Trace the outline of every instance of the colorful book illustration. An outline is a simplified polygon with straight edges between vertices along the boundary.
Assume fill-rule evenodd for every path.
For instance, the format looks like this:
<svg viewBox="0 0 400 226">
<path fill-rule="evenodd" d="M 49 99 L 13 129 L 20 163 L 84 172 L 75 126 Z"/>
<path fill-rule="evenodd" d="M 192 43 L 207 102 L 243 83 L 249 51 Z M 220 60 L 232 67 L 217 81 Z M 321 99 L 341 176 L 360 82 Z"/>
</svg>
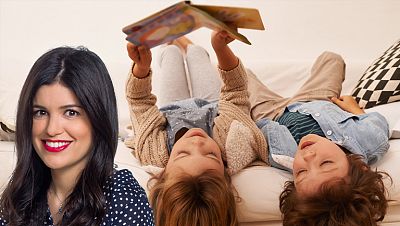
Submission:
<svg viewBox="0 0 400 226">
<path fill-rule="evenodd" d="M 137 22 L 123 28 L 123 32 L 127 35 L 126 40 L 137 45 L 145 45 L 151 48 L 161 44 L 169 42 L 177 38 L 193 31 L 201 27 L 207 27 L 213 30 L 225 30 L 235 38 L 247 44 L 251 44 L 246 37 L 239 33 L 234 29 L 228 26 L 228 24 L 233 24 L 239 28 L 262 30 L 265 29 L 258 10 L 251 8 L 232 7 L 203 5 L 195 5 L 188 1 L 183 1 L 166 8 Z"/>
</svg>

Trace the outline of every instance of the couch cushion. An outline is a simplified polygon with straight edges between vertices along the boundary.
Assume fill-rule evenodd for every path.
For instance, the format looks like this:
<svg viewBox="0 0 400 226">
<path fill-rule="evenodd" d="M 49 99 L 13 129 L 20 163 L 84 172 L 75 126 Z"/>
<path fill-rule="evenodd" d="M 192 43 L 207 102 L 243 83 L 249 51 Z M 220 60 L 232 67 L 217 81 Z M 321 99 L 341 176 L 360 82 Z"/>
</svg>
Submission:
<svg viewBox="0 0 400 226">
<path fill-rule="evenodd" d="M 354 96 L 360 107 L 367 108 L 400 100 L 400 40 L 396 42 L 368 67 L 352 92 L 352 96 Z"/>
<path fill-rule="evenodd" d="M 390 103 L 382 105 L 380 105 L 364 110 L 367 112 L 377 112 L 379 113 L 385 117 L 387 121 L 389 126 L 390 138 L 394 139 L 395 138 L 400 138 L 400 127 L 399 129 L 400 119 L 399 115 L 400 111 L 400 102 L 393 102 L 395 103 Z"/>
</svg>

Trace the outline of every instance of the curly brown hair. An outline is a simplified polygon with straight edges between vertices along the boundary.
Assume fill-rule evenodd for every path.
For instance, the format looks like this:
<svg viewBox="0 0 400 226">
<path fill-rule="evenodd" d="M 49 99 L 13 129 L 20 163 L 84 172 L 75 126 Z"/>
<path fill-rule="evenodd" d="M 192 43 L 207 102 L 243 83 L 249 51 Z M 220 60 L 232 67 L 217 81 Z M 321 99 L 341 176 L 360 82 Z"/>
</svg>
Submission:
<svg viewBox="0 0 400 226">
<path fill-rule="evenodd" d="M 378 221 L 382 221 L 386 213 L 388 205 L 388 201 L 386 197 L 386 190 L 383 180 L 386 176 L 391 180 L 390 176 L 387 173 L 375 170 L 371 170 L 370 166 L 363 162 L 361 155 L 348 155 L 348 159 L 350 167 L 348 177 L 323 183 L 316 194 L 310 197 L 301 197 L 296 191 L 295 185 L 293 181 L 286 181 L 284 189 L 280 196 L 280 209 L 282 213 L 284 226 L 357 226 L 361 225 L 370 226 L 376 226 Z"/>
<path fill-rule="evenodd" d="M 150 185 L 150 203 L 153 209 L 156 226 L 179 226 L 183 225 L 204 226 L 237 226 L 238 222 L 236 212 L 236 200 L 230 177 L 226 171 L 224 176 L 219 175 L 218 173 L 212 170 L 209 170 L 195 176 L 184 174 L 178 177 L 169 177 L 165 171 L 152 177 L 150 182 L 154 181 L 154 184 Z"/>
</svg>

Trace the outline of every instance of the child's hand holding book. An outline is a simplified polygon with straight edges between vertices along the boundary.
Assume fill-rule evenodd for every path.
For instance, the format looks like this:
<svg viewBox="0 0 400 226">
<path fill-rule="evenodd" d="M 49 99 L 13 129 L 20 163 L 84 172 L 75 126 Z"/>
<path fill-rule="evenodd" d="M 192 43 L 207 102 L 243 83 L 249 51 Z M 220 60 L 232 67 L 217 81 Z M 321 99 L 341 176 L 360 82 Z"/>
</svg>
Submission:
<svg viewBox="0 0 400 226">
<path fill-rule="evenodd" d="M 137 46 L 131 43 L 127 43 L 127 49 L 129 57 L 131 58 L 134 63 L 133 71 L 132 72 L 135 77 L 139 78 L 143 78 L 147 76 L 149 74 L 151 62 L 152 58 L 150 49 L 147 47 L 143 45 L 141 46 Z"/>
</svg>

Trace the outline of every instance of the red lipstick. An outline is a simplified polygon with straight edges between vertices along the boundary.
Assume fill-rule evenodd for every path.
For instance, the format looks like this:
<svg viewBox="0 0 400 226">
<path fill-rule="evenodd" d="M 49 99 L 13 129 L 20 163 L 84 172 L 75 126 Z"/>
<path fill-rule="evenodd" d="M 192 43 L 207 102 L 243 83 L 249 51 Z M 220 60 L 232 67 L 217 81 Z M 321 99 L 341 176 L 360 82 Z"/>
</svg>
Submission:
<svg viewBox="0 0 400 226">
<path fill-rule="evenodd" d="M 71 141 L 59 140 L 43 140 L 43 144 L 46 150 L 50 152 L 60 152 L 64 150 L 70 145 Z M 56 144 L 57 142 L 57 145 L 53 145 Z"/>
</svg>

